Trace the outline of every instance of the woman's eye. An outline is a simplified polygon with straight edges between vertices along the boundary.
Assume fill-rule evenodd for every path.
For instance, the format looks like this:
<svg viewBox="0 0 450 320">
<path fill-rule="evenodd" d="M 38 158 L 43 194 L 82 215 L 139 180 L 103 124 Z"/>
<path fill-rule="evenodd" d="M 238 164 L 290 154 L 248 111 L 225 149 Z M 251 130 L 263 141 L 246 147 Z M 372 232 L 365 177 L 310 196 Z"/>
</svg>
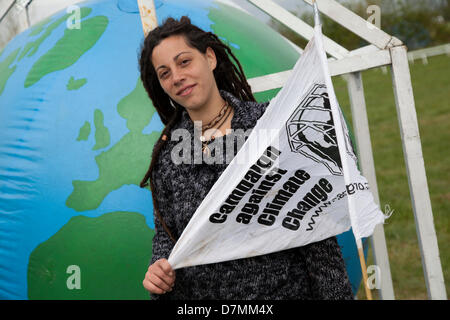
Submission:
<svg viewBox="0 0 450 320">
<path fill-rule="evenodd" d="M 160 74 L 160 78 L 162 78 L 166 76 L 168 72 L 166 72 L 168 71 L 164 72 Z"/>
<path fill-rule="evenodd" d="M 190 61 L 188 60 L 184 60 L 183 59 L 182 64 L 186 64 Z"/>
</svg>

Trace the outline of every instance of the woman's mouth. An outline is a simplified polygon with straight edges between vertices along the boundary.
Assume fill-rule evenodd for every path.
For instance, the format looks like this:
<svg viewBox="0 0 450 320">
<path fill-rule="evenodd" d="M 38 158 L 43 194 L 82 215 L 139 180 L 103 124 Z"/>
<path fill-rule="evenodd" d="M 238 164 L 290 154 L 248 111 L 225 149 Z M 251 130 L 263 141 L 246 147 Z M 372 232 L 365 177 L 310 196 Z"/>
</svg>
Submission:
<svg viewBox="0 0 450 320">
<path fill-rule="evenodd" d="M 195 84 L 191 86 L 189 86 L 179 93 L 177 94 L 180 96 L 186 96 L 190 94 L 195 86 Z"/>
</svg>

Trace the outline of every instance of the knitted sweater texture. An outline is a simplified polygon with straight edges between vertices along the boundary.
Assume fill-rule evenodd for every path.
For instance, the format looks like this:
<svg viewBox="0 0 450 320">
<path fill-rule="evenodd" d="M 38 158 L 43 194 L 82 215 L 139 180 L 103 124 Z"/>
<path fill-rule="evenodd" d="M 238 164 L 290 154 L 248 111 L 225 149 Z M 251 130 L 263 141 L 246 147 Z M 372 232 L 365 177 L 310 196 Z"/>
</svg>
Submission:
<svg viewBox="0 0 450 320">
<path fill-rule="evenodd" d="M 327 239 L 304 246 L 260 256 L 177 269 L 175 284 L 172 291 L 162 295 L 150 294 L 151 299 L 182 299 L 186 300 L 207 299 L 353 299 L 353 294 L 340 248 L 335 236 Z M 208 163 L 207 161 L 176 164 L 172 161 L 171 152 L 180 141 L 169 138 L 162 148 L 152 173 L 152 178 L 156 188 L 153 196 L 158 204 L 160 213 L 168 227 L 176 238 L 180 236 L 198 207 L 227 166 L 229 162 L 224 160 L 219 163 Z M 220 95 L 234 107 L 234 114 L 230 124 L 233 130 L 242 129 L 248 134 L 262 115 L 269 103 L 243 102 L 228 92 L 221 90 Z M 155 235 L 153 239 L 151 264 L 162 258 L 168 258 L 174 245 L 155 214 Z M 184 110 L 180 121 L 172 127 L 171 134 L 177 129 L 185 129 L 191 133 L 192 146 L 199 137 L 194 137 L 194 125 L 187 112 Z M 225 143 L 226 136 L 216 138 L 215 143 Z M 234 142 L 234 155 L 239 150 L 240 144 Z M 225 153 L 222 159 L 227 159 Z"/>
</svg>

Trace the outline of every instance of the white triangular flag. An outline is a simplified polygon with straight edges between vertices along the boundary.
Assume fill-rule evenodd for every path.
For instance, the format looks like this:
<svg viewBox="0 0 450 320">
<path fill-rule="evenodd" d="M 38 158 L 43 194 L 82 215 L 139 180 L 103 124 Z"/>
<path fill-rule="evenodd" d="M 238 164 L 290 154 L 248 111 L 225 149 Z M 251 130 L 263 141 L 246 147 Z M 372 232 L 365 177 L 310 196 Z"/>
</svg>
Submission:
<svg viewBox="0 0 450 320">
<path fill-rule="evenodd" d="M 357 168 L 356 158 L 342 114 L 339 109 L 332 85 L 322 41 L 321 26 L 316 23 L 315 33 L 297 62 L 287 82 L 271 102 L 246 141 L 214 185 L 198 208 L 173 249 L 168 260 L 174 269 L 195 265 L 213 263 L 260 255 L 301 246 L 340 234 L 352 228 L 357 241 L 372 234 L 375 226 L 384 222 L 385 216 L 375 204 L 366 179 L 361 175 Z"/>
</svg>

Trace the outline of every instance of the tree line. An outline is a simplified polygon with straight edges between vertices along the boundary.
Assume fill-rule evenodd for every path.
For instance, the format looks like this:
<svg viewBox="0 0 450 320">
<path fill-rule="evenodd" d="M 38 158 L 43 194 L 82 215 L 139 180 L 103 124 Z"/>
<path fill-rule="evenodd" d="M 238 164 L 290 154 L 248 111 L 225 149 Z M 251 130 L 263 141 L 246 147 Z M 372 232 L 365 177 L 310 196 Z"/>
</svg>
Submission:
<svg viewBox="0 0 450 320">
<path fill-rule="evenodd" d="M 372 23 L 376 23 L 383 31 L 398 38 L 411 50 L 449 43 L 450 41 L 450 11 L 449 0 L 363 0 L 355 2 L 341 1 L 342 4 L 363 18 Z M 321 17 L 323 28 L 322 28 L 325 35 L 349 50 L 353 50 L 369 44 L 367 42 L 340 25 L 333 20 L 322 14 Z M 270 26 L 275 29 L 291 41 L 303 48 L 306 45 L 307 41 L 288 28 L 272 18 L 269 22 Z M 313 15 L 311 7 L 300 6 L 290 12 L 309 24 L 313 26 Z"/>
</svg>

